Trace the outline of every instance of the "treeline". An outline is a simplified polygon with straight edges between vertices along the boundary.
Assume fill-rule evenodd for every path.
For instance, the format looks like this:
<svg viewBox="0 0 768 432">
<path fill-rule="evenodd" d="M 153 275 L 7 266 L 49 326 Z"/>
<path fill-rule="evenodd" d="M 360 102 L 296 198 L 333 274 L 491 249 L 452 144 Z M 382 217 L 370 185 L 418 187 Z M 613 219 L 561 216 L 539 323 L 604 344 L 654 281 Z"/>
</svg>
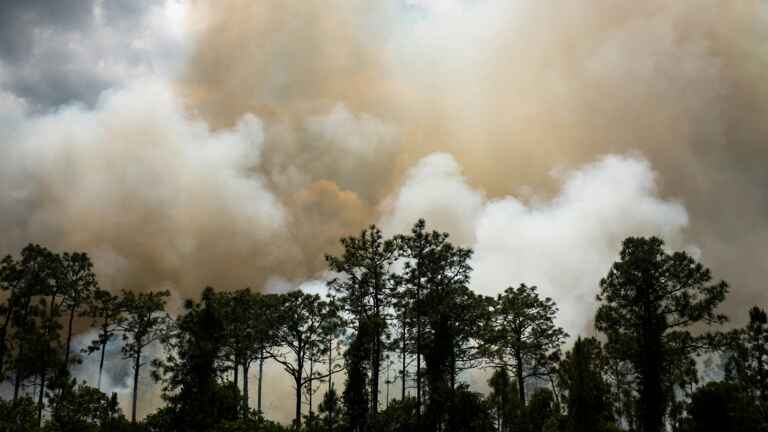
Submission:
<svg viewBox="0 0 768 432">
<path fill-rule="evenodd" d="M 561 351 L 569 336 L 556 323 L 557 305 L 529 285 L 510 287 L 495 297 L 480 296 L 469 289 L 472 251 L 452 244 L 446 233 L 431 231 L 419 220 L 409 234 L 387 238 L 374 226 L 341 241 L 342 254 L 326 257 L 331 275 L 327 297 L 307 293 L 263 294 L 252 290 L 222 291 L 206 288 L 198 299 L 188 299 L 175 319 L 165 311 L 169 292 L 111 293 L 99 287 L 89 257 L 81 253 L 56 254 L 36 244 L 25 247 L 17 258 L 7 256 L 0 267 L 3 302 L 0 311 L 0 373 L 4 391 L 0 407 L 0 431 L 273 431 L 292 430 L 336 432 L 420 431 L 579 432 L 637 431 L 641 432 L 768 431 L 768 326 L 764 309 L 752 308 L 747 327 L 725 332 L 720 329 L 727 318 L 716 311 L 727 295 L 728 284 L 714 281 L 709 270 L 684 252 L 668 252 L 659 238 L 627 238 L 623 243 L 620 256 L 600 282 L 595 326 L 597 337 L 578 337 L 568 352 Z M 265 418 L 262 408 L 264 364 L 268 361 L 281 366 L 293 383 L 294 423 L 288 429 Z M 108 345 L 117 343 L 123 358 L 131 363 L 132 393 L 130 420 L 120 411 L 116 396 L 100 392 Z M 141 421 L 136 416 L 139 390 L 148 374 L 162 386 L 164 405 Z M 77 383 L 70 373 L 71 366 L 88 355 L 99 356 L 96 383 Z M 72 338 L 77 323 L 88 323 L 96 336 L 88 348 L 73 353 Z M 474 392 L 466 382 L 473 370 L 488 370 L 488 394 Z M 719 359 L 720 380 L 701 382 L 703 356 Z"/>
</svg>

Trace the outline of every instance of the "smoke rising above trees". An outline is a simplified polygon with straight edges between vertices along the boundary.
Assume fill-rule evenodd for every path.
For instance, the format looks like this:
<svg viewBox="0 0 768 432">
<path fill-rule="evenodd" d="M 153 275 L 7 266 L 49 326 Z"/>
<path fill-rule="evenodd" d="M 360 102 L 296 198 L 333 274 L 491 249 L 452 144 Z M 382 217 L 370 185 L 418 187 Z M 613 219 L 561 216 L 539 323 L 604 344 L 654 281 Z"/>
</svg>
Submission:
<svg viewBox="0 0 768 432">
<path fill-rule="evenodd" d="M 761 300 L 765 290 L 746 274 L 768 270 L 756 251 L 765 243 L 765 116 L 768 100 L 762 80 L 766 7 L 756 0 L 724 5 L 713 0 L 695 4 L 655 0 L 631 7 L 594 0 L 577 6 L 527 1 L 404 1 L 400 2 L 292 1 L 269 2 L 225 1 L 106 2 L 79 0 L 48 8 L 39 1 L 11 2 L 0 19 L 0 135 L 0 252 L 14 253 L 32 240 L 56 249 L 88 251 L 109 290 L 172 290 L 174 298 L 195 297 L 207 284 L 227 289 L 279 290 L 326 278 L 323 254 L 340 252 L 336 240 L 376 222 L 386 235 L 408 232 L 414 220 L 424 217 L 440 230 L 450 231 L 457 245 L 474 249 L 471 290 L 493 297 L 512 280 L 532 284 L 562 307 L 557 323 L 574 335 L 590 329 L 597 284 L 626 236 L 660 234 L 672 246 L 700 258 L 735 286 L 724 307 L 741 324 L 744 306 Z"/>
</svg>

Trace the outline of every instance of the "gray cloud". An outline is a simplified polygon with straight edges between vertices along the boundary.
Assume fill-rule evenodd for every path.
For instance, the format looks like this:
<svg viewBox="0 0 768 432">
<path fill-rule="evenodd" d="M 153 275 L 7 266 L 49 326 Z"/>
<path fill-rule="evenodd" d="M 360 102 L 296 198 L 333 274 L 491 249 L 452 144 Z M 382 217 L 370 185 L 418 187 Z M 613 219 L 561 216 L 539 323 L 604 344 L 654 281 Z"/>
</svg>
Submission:
<svg viewBox="0 0 768 432">
<path fill-rule="evenodd" d="M 31 107 L 44 110 L 72 102 L 93 104 L 101 92 L 131 77 L 149 70 L 163 69 L 180 58 L 181 46 L 175 46 L 162 29 L 153 28 L 153 14 L 162 13 L 163 8 L 171 7 L 175 0 L 164 3 L 147 0 L 2 0 L 0 6 L 0 87 L 28 101 Z M 147 44 L 147 39 L 153 39 L 151 44 Z"/>
</svg>

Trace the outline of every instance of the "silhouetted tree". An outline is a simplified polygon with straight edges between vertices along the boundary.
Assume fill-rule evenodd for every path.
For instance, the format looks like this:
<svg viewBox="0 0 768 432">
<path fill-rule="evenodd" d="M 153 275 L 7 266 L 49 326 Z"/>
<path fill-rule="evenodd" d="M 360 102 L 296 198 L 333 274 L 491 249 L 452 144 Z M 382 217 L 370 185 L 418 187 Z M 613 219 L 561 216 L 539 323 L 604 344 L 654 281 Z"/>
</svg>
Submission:
<svg viewBox="0 0 768 432">
<path fill-rule="evenodd" d="M 98 335 L 84 351 L 90 354 L 99 351 L 99 368 L 97 382 L 97 389 L 101 390 L 101 386 L 106 350 L 107 346 L 111 340 L 116 334 L 123 310 L 123 305 L 120 297 L 112 294 L 108 291 L 100 289 L 96 289 L 91 297 L 86 314 L 92 319 L 92 326 L 98 328 Z"/>
<path fill-rule="evenodd" d="M 174 430 L 182 432 L 207 431 L 223 420 L 233 420 L 237 418 L 240 405 L 240 396 L 234 383 L 230 388 L 218 384 L 218 378 L 224 371 L 222 361 L 225 339 L 225 327 L 224 310 L 214 290 L 208 286 L 202 293 L 200 303 L 189 300 L 185 303 L 185 312 L 177 318 L 173 331 L 165 339 L 170 352 L 164 361 L 155 361 L 155 378 L 163 381 L 164 397 L 174 412 L 172 422 Z"/>
<path fill-rule="evenodd" d="M 4 431 L 23 432 L 28 432 L 35 431 L 38 425 L 37 416 L 37 407 L 34 401 L 31 397 L 19 397 L 19 398 L 7 401 L 0 398 L 0 430 Z"/>
<path fill-rule="evenodd" d="M 267 295 L 246 289 L 228 293 L 217 293 L 217 301 L 222 311 L 222 316 L 224 327 L 224 347 L 225 355 L 233 364 L 235 386 L 238 385 L 239 372 L 242 370 L 243 413 L 249 413 L 249 375 L 250 367 L 254 361 L 258 362 L 259 370 L 257 400 L 257 410 L 261 411 L 261 395 L 263 363 L 268 357 L 268 351 L 276 347 L 278 331 L 282 325 L 281 321 L 280 306 L 281 297 L 274 295 Z"/>
<path fill-rule="evenodd" d="M 551 372 L 552 353 L 558 350 L 567 335 L 563 329 L 555 325 L 554 319 L 558 310 L 552 298 L 540 298 L 535 287 L 522 284 L 517 288 L 508 288 L 498 296 L 492 319 L 493 323 L 488 335 L 488 339 L 494 363 L 499 367 L 511 368 L 514 372 L 520 401 L 526 403 L 525 382 L 530 378 L 548 376 Z"/>
<path fill-rule="evenodd" d="M 121 306 L 124 311 L 124 315 L 117 326 L 122 334 L 124 344 L 121 350 L 125 358 L 133 360 L 133 385 L 132 398 L 131 421 L 136 424 L 138 394 L 138 385 L 143 352 L 146 347 L 162 339 L 167 333 L 170 318 L 164 310 L 166 298 L 171 294 L 167 291 L 157 292 L 135 293 L 130 291 L 123 291 L 122 296 Z"/>
<path fill-rule="evenodd" d="M 111 397 L 96 389 L 82 384 L 77 386 L 74 380 L 68 380 L 53 397 L 51 417 L 44 429 L 45 431 L 66 432 L 109 432 L 116 431 L 127 422 L 119 407 L 117 396 L 114 392 Z"/>
<path fill-rule="evenodd" d="M 681 427 L 681 432 L 763 432 L 768 431 L 768 425 L 762 417 L 754 400 L 737 385 L 731 383 L 711 382 L 698 389 L 693 393 L 688 411 L 689 415 L 686 423 Z"/>
<path fill-rule="evenodd" d="M 362 231 L 358 237 L 348 237 L 341 240 L 344 251 L 340 257 L 326 256 L 330 270 L 340 275 L 329 283 L 330 289 L 339 295 L 339 300 L 353 320 L 353 324 L 357 332 L 361 326 L 365 325 L 371 333 L 365 341 L 371 344 L 370 377 L 370 410 L 373 415 L 378 411 L 379 383 L 384 346 L 383 338 L 387 330 L 387 314 L 392 301 L 392 295 L 396 287 L 395 281 L 390 269 L 397 258 L 398 248 L 394 241 L 384 239 L 380 229 L 373 225 Z"/>
<path fill-rule="evenodd" d="M 491 377 L 488 382 L 491 391 L 487 397 L 490 405 L 493 411 L 496 423 L 496 430 L 499 432 L 511 432 L 521 427 L 522 406 L 517 387 L 511 380 L 506 368 L 497 368 Z"/>
<path fill-rule="evenodd" d="M 439 430 L 447 432 L 462 432 L 467 431 L 486 432 L 490 432 L 494 430 L 494 424 L 490 408 L 480 393 L 470 391 L 466 384 L 461 384 L 452 392 L 450 401 L 445 411 L 446 415 L 445 422 Z"/>
<path fill-rule="evenodd" d="M 548 424 L 555 420 L 558 413 L 558 409 L 552 390 L 545 388 L 538 388 L 533 393 L 528 404 L 525 408 L 525 421 L 527 428 L 527 432 L 543 432 Z"/>
<path fill-rule="evenodd" d="M 282 296 L 281 313 L 283 317 L 281 321 L 282 325 L 277 331 L 277 340 L 283 351 L 271 353 L 273 357 L 293 379 L 296 393 L 294 426 L 298 429 L 301 425 L 301 408 L 302 394 L 307 384 L 321 377 L 309 375 L 307 370 L 309 358 L 320 358 L 325 349 L 325 340 L 322 330 L 323 321 L 328 311 L 328 304 L 317 295 L 307 294 L 300 291 L 292 291 Z"/>
<path fill-rule="evenodd" d="M 88 255 L 84 253 L 75 252 L 73 253 L 64 253 L 61 257 L 61 264 L 58 282 L 63 286 L 62 293 L 62 306 L 68 317 L 66 344 L 64 356 L 64 366 L 69 368 L 73 323 L 77 313 L 85 311 L 98 287 L 98 283 L 93 270 L 93 265 Z"/>
<path fill-rule="evenodd" d="M 345 364 L 347 374 L 343 398 L 348 427 L 351 432 L 362 432 L 368 430 L 370 407 L 368 389 L 368 376 L 370 368 L 372 344 L 370 340 L 375 332 L 369 327 L 369 321 L 363 320 L 359 324 L 348 348 L 344 354 Z"/>
<path fill-rule="evenodd" d="M 341 402 L 335 390 L 331 387 L 324 395 L 323 400 L 319 406 L 318 410 L 322 424 L 322 430 L 326 432 L 338 432 L 341 428 L 341 422 L 343 415 Z"/>
<path fill-rule="evenodd" d="M 568 431 L 577 432 L 597 432 L 605 430 L 609 427 L 612 417 L 609 398 L 610 390 L 603 376 L 603 372 L 607 366 L 607 362 L 603 355 L 600 343 L 594 338 L 583 339 L 579 337 L 576 341 L 571 351 L 567 353 L 560 365 L 559 371 L 560 381 L 567 395 L 566 400 L 568 417 L 567 421 Z"/>
<path fill-rule="evenodd" d="M 705 335 L 693 336 L 688 329 L 695 324 L 718 324 L 725 321 L 725 317 L 714 312 L 724 299 L 728 288 L 725 282 L 710 284 L 712 278 L 709 271 L 684 252 L 666 253 L 661 239 L 632 237 L 624 240 L 619 261 L 613 264 L 607 276 L 600 283 L 601 291 L 598 298 L 602 303 L 596 315 L 596 328 L 607 336 L 607 352 L 612 356 L 631 363 L 639 386 L 639 431 L 644 432 L 660 432 L 671 395 L 675 366 L 708 348 L 710 339 Z"/>
<path fill-rule="evenodd" d="M 750 398 L 761 404 L 764 415 L 768 421 L 768 318 L 764 310 L 756 306 L 749 310 L 749 323 L 743 328 L 732 331 L 729 335 L 729 343 L 727 347 L 726 380 L 739 384 L 742 389 L 746 391 Z"/>
</svg>

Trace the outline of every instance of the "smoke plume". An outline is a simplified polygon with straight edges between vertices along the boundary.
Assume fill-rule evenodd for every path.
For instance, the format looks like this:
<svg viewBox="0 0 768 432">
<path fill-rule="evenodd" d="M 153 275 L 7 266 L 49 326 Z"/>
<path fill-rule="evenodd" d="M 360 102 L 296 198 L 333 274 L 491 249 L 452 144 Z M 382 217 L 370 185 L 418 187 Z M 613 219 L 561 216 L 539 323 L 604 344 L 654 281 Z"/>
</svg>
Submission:
<svg viewBox="0 0 768 432">
<path fill-rule="evenodd" d="M 85 0 L 71 2 L 82 14 L 52 14 L 38 2 L 18 3 L 0 21 L 26 23 L 24 40 L 5 37 L 0 46 L 0 253 L 15 253 L 29 240 L 60 250 L 85 250 L 93 256 L 101 283 L 109 287 L 141 290 L 171 288 L 181 297 L 195 297 L 204 286 L 282 290 L 323 278 L 325 253 L 338 253 L 338 238 L 377 222 L 390 234 L 406 230 L 424 216 L 431 227 L 450 231 L 455 242 L 475 248 L 473 288 L 489 296 L 520 282 L 535 284 L 561 305 L 561 322 L 571 334 L 589 332 L 598 280 L 616 257 L 621 239 L 629 235 L 663 235 L 670 247 L 691 250 L 733 287 L 724 310 L 739 324 L 748 305 L 767 302 L 762 281 L 768 262 L 759 252 L 768 241 L 767 146 L 768 87 L 762 78 L 767 62 L 768 9 L 762 1 L 639 2 L 594 0 L 584 2 L 467 0 L 425 0 L 167 1 L 159 5 Z"/>
</svg>

